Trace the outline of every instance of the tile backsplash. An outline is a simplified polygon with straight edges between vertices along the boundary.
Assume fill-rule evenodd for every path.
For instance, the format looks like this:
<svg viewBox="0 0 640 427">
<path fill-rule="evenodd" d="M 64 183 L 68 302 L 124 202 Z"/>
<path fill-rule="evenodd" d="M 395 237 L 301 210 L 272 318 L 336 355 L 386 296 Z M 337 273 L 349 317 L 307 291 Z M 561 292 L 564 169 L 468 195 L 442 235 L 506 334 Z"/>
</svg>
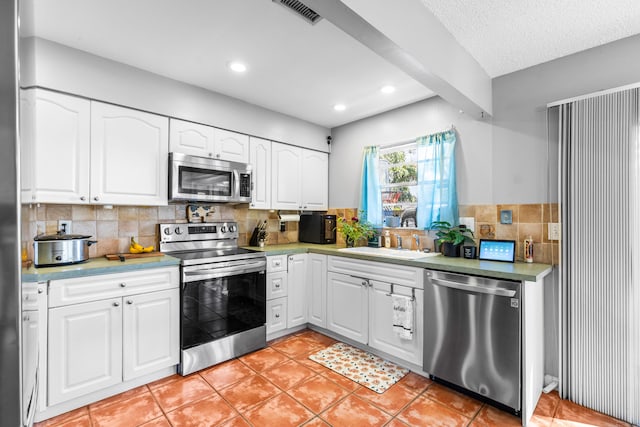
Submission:
<svg viewBox="0 0 640 427">
<path fill-rule="evenodd" d="M 27 242 L 28 258 L 33 260 L 33 238 L 39 233 L 52 234 L 58 232 L 58 220 L 72 220 L 71 233 L 88 235 L 99 242 L 90 247 L 89 257 L 98 257 L 112 253 L 127 252 L 131 236 L 135 237 L 142 246 L 154 245 L 158 250 L 158 223 L 187 222 L 187 205 L 181 204 L 157 207 L 114 206 L 110 209 L 102 206 L 80 205 L 22 205 L 22 229 L 21 238 L 23 242 Z M 238 241 L 239 245 L 247 245 L 254 227 L 261 221 L 267 220 L 267 244 L 298 242 L 298 224 L 294 222 L 286 222 L 285 231 L 280 232 L 280 223 L 277 212 L 262 210 L 250 210 L 244 205 L 213 205 L 215 220 L 234 220 L 238 222 L 239 236 Z"/>
<path fill-rule="evenodd" d="M 475 228 L 474 232 L 476 244 L 482 239 L 516 240 L 516 260 L 523 260 L 523 242 L 526 236 L 531 236 L 534 242 L 534 261 L 544 263 L 557 265 L 560 260 L 559 241 L 548 241 L 548 224 L 559 222 L 558 204 L 501 204 L 497 205 L 459 205 L 459 217 L 472 217 L 475 221 Z M 395 234 L 401 236 L 403 241 L 403 247 L 416 250 L 416 243 L 412 236 L 417 233 L 420 237 L 421 247 L 433 249 L 433 240 L 435 236 L 432 232 L 407 228 L 389 228 L 392 239 L 392 247 L 396 246 Z M 353 208 L 345 208 L 343 209 L 330 209 L 329 212 L 348 219 L 356 215 L 357 209 Z M 512 214 L 512 224 L 501 224 L 500 219 L 500 212 L 509 209 Z M 344 239 L 339 232 L 336 239 L 339 245 L 345 245 Z"/>
<path fill-rule="evenodd" d="M 28 258 L 33 259 L 32 238 L 40 233 L 52 234 L 58 231 L 58 220 L 72 220 L 72 233 L 89 235 L 99 243 L 90 247 L 90 257 L 97 257 L 112 253 L 127 252 L 132 235 L 144 246 L 154 245 L 158 249 L 158 222 L 187 222 L 187 205 L 181 204 L 157 207 L 114 206 L 110 209 L 101 206 L 83 205 L 22 205 L 22 241 L 27 242 Z M 548 223 L 559 222 L 558 204 L 521 204 L 517 205 L 460 205 L 460 217 L 474 217 L 476 243 L 481 239 L 500 239 L 515 240 L 517 249 L 516 259 L 523 260 L 523 239 L 529 235 L 534 239 L 534 261 L 544 263 L 559 264 L 559 241 L 548 241 Z M 280 223 L 277 212 L 265 210 L 252 210 L 243 205 L 213 205 L 215 220 L 234 220 L 238 223 L 239 233 L 238 243 L 242 246 L 248 245 L 253 229 L 259 222 L 267 220 L 267 245 L 298 242 L 298 222 L 286 222 L 285 231 L 280 232 Z M 413 234 L 419 234 L 422 248 L 433 248 L 433 232 L 406 228 L 391 228 L 391 235 L 402 235 L 404 248 L 416 249 Z M 349 219 L 357 214 L 357 208 L 332 208 L 327 212 Z M 501 210 L 512 210 L 512 224 L 500 224 L 500 214 Z M 337 233 L 337 245 L 345 245 L 343 235 Z M 395 236 L 392 240 L 392 246 L 396 246 Z"/>
</svg>

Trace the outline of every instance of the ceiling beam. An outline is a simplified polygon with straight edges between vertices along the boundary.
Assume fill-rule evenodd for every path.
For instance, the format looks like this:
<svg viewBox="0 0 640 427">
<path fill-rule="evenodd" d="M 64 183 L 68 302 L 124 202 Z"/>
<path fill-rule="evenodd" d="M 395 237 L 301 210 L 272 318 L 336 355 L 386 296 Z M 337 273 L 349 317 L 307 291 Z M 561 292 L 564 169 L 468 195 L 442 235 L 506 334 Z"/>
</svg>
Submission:
<svg viewBox="0 0 640 427">
<path fill-rule="evenodd" d="M 492 102 L 491 79 L 478 63 L 454 38 L 431 12 L 418 0 L 302 0 L 300 1 L 337 27 L 351 36 L 428 88 L 469 115 L 478 118 L 492 115 Z"/>
</svg>

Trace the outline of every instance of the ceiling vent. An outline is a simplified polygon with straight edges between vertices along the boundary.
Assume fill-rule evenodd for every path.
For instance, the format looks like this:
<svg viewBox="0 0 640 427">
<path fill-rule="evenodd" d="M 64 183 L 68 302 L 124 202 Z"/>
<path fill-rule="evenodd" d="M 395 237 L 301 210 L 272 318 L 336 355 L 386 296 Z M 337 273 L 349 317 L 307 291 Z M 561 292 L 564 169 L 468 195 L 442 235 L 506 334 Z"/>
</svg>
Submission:
<svg viewBox="0 0 640 427">
<path fill-rule="evenodd" d="M 271 0 L 274 2 L 281 5 L 303 19 L 307 22 L 313 25 L 320 21 L 322 17 L 314 11 L 306 6 L 301 2 L 297 0 Z"/>
</svg>

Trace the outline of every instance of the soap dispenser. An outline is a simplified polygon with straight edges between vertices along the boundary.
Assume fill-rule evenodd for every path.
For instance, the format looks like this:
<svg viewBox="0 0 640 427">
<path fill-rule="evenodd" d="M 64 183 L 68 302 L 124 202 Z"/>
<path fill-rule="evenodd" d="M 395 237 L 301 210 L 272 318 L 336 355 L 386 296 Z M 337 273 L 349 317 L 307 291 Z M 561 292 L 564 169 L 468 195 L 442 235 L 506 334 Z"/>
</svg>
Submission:
<svg viewBox="0 0 640 427">
<path fill-rule="evenodd" d="M 385 248 L 390 248 L 391 246 L 391 239 L 389 230 L 386 230 L 384 233 L 384 244 Z"/>
</svg>

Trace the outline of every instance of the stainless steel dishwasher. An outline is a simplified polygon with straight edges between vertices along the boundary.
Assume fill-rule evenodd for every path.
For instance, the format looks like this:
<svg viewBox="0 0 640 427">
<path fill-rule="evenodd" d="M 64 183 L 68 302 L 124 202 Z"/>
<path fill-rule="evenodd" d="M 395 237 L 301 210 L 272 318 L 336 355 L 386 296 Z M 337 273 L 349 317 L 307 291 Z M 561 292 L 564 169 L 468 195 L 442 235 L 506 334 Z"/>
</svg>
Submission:
<svg viewBox="0 0 640 427">
<path fill-rule="evenodd" d="M 424 344 L 423 369 L 435 378 L 471 391 L 512 409 L 518 415 L 521 409 L 521 283 L 452 273 L 425 270 L 424 307 Z"/>
</svg>

